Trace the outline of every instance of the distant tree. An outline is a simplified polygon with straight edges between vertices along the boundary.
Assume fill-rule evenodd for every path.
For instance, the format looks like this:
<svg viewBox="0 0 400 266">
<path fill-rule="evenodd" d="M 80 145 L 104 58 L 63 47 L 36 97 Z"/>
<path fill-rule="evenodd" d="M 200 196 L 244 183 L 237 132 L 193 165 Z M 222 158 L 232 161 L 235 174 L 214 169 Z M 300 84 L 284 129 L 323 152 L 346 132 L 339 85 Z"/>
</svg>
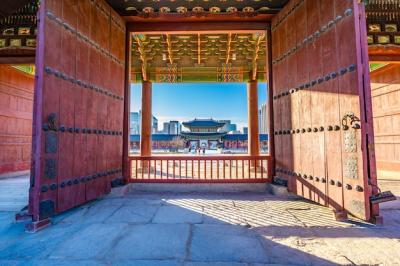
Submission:
<svg viewBox="0 0 400 266">
<path fill-rule="evenodd" d="M 180 149 L 181 148 L 185 148 L 186 146 L 185 140 L 182 138 L 178 136 L 177 136 L 173 138 L 170 143 L 171 148 L 175 149 L 176 150 Z"/>
</svg>

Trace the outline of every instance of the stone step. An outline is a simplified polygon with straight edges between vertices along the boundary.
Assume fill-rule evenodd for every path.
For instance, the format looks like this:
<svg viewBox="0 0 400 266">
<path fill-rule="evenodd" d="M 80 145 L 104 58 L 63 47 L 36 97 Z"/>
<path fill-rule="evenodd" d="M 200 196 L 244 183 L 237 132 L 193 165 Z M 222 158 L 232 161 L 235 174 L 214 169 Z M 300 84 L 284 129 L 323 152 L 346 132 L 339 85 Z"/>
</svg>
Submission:
<svg viewBox="0 0 400 266">
<path fill-rule="evenodd" d="M 115 192 L 125 194 L 129 192 L 135 191 L 148 192 L 174 192 L 178 193 L 181 192 L 185 193 L 194 192 L 269 192 L 268 186 L 271 184 L 263 183 L 257 183 L 235 184 L 215 184 L 217 183 L 204 184 L 192 183 L 194 184 L 160 183 L 133 183 L 123 187 L 116 188 Z"/>
</svg>

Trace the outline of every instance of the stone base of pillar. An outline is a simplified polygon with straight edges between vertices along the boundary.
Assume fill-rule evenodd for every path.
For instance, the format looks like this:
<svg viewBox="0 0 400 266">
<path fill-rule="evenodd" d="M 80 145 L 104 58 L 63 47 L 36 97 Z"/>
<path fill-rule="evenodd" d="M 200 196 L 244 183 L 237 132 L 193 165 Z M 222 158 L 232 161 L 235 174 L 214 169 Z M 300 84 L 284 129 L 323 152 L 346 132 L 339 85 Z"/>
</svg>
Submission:
<svg viewBox="0 0 400 266">
<path fill-rule="evenodd" d="M 371 223 L 375 224 L 376 225 L 383 225 L 383 216 L 373 216 L 375 217 L 371 218 Z"/>
<path fill-rule="evenodd" d="M 334 216 L 336 221 L 344 222 L 348 221 L 348 215 L 347 211 L 341 210 L 333 210 Z"/>
<path fill-rule="evenodd" d="M 28 233 L 35 233 L 51 225 L 50 219 L 48 218 L 46 218 L 46 219 L 38 221 L 33 221 L 26 224 L 25 225 L 25 231 Z"/>
<path fill-rule="evenodd" d="M 20 212 L 16 213 L 15 218 L 15 222 L 20 223 L 18 222 L 23 222 L 32 221 L 32 215 L 29 214 L 29 211 L 28 206 L 25 206 Z"/>
</svg>

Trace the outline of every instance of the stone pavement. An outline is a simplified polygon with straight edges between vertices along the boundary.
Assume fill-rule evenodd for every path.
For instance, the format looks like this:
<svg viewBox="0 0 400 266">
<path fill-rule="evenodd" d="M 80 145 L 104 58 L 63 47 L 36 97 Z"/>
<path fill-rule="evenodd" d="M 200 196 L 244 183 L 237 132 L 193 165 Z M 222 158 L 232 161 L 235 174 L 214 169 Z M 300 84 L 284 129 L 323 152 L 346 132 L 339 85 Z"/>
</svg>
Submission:
<svg viewBox="0 0 400 266">
<path fill-rule="evenodd" d="M 400 172 L 396 171 L 389 171 L 379 170 L 377 171 L 378 177 L 378 184 L 382 191 L 390 190 L 391 192 L 399 198 L 400 196 Z"/>
<path fill-rule="evenodd" d="M 27 205 L 28 203 L 29 178 L 29 173 L 15 176 L 11 176 L 7 178 L 2 178 L 0 175 L 0 211 L 16 211 L 21 209 Z"/>
<path fill-rule="evenodd" d="M 52 226 L 35 234 L 24 233 L 24 225 L 13 223 L 14 212 L 0 212 L 0 265 L 133 265 L 138 266 L 161 265 L 201 266 L 205 265 L 228 266 L 297 265 L 400 265 L 400 209 L 384 210 L 385 226 L 375 226 L 355 221 L 347 223 L 336 222 L 328 209 L 294 197 L 273 196 L 263 193 L 240 193 L 188 194 L 132 192 L 124 197 L 110 195 L 101 200 L 95 201 L 54 218 Z"/>
</svg>

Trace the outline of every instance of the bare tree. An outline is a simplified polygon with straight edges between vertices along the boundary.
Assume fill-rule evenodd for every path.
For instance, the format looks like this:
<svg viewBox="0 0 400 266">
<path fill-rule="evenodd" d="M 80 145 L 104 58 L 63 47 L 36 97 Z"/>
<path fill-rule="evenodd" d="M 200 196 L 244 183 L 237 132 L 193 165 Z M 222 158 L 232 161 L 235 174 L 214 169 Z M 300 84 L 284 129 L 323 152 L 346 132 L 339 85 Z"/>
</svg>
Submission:
<svg viewBox="0 0 400 266">
<path fill-rule="evenodd" d="M 175 150 L 176 150 L 180 149 L 185 148 L 186 144 L 185 140 L 179 136 L 177 136 L 173 138 L 170 142 L 170 147 Z"/>
</svg>

